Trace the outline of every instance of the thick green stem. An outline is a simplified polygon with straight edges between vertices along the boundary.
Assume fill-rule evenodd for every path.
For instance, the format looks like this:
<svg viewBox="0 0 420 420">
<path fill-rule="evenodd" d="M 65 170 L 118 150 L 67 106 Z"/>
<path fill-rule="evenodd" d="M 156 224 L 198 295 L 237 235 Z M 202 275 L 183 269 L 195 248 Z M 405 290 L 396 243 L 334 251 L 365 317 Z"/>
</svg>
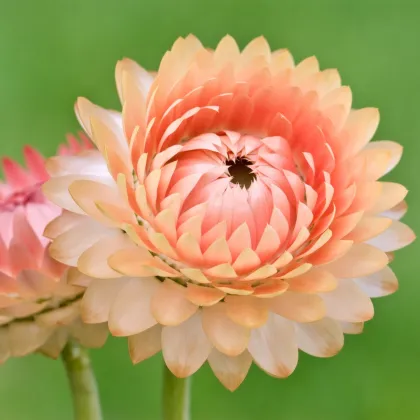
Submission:
<svg viewBox="0 0 420 420">
<path fill-rule="evenodd" d="M 178 378 L 172 374 L 164 363 L 163 382 L 163 420 L 190 420 L 190 379 L 188 378 L 184 379 Z"/>
<path fill-rule="evenodd" d="M 62 357 L 70 384 L 72 395 L 74 411 L 74 420 L 101 420 L 102 417 L 98 391 L 96 382 L 88 354 L 87 350 L 75 342 L 70 341 L 63 350 Z"/>
</svg>

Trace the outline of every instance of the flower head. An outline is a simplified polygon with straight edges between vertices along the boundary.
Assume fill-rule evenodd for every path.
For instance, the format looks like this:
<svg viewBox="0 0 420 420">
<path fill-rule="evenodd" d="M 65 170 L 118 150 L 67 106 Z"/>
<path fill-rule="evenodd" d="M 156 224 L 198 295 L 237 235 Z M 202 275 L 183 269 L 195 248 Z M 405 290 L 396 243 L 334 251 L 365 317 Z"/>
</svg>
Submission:
<svg viewBox="0 0 420 420">
<path fill-rule="evenodd" d="M 83 276 L 73 269 L 68 276 L 66 266 L 52 259 L 48 250 L 50 240 L 43 236 L 44 227 L 63 211 L 46 199 L 41 190 L 41 186 L 49 177 L 46 171 L 44 159 L 37 151 L 30 147 L 25 147 L 24 152 L 27 170 L 9 158 L 3 158 L 3 168 L 6 180 L 0 183 L 0 362 L 4 361 L 11 356 L 22 356 L 36 351 L 40 351 L 52 357 L 57 357 L 70 335 L 77 338 L 86 344 L 94 346 L 102 344 L 108 333 L 102 326 L 84 326 L 81 321 L 78 306 L 84 287 L 67 284 L 67 276 L 77 280 L 83 280 Z M 58 151 L 63 155 L 69 155 L 92 147 L 88 139 L 83 135 L 81 144 L 73 137 L 69 136 L 68 145 L 62 145 Z"/>
<path fill-rule="evenodd" d="M 410 228 L 398 221 L 404 213 L 406 189 L 400 184 L 376 181 L 398 164 L 403 148 L 391 141 L 370 142 L 380 120 L 376 108 L 352 110 L 350 88 L 342 86 L 337 70 L 321 70 L 313 56 L 295 65 L 288 50 L 271 51 L 264 38 L 256 38 L 241 53 L 232 37 L 224 37 L 214 51 L 204 48 L 194 36 L 179 39 L 165 55 L 155 77 L 127 58 L 116 66 L 116 80 L 123 113 L 105 110 L 82 98 L 77 101 L 76 110 L 80 123 L 99 149 L 83 156 L 54 158 L 48 163 L 52 179 L 44 188 L 50 200 L 69 211 L 55 222 L 65 233 L 46 232 L 55 239 L 50 251 L 57 260 L 75 267 L 92 278 L 82 301 L 82 317 L 87 323 L 108 322 L 111 334 L 129 337 L 130 356 L 137 363 L 162 349 L 165 362 L 175 375 L 182 377 L 193 374 L 207 359 L 220 381 L 231 390 L 237 387 L 246 375 L 252 360 L 272 376 L 286 377 L 297 367 L 298 349 L 322 358 L 336 354 L 343 346 L 343 333 L 358 333 L 374 314 L 370 297 L 384 296 L 397 290 L 397 279 L 388 266 L 388 253 L 407 245 L 415 238 Z"/>
</svg>

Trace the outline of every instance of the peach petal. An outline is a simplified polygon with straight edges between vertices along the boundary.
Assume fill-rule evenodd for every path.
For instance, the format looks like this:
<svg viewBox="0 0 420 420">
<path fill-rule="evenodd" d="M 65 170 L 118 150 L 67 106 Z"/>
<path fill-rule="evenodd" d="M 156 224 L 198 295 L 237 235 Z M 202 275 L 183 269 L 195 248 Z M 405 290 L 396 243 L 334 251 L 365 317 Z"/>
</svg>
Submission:
<svg viewBox="0 0 420 420">
<path fill-rule="evenodd" d="M 177 239 L 176 220 L 176 215 L 172 209 L 165 209 L 156 215 L 155 220 L 156 228 L 167 238 L 170 243 L 176 243 Z"/>
<path fill-rule="evenodd" d="M 329 271 L 337 277 L 346 278 L 365 276 L 379 271 L 387 265 L 389 260 L 385 253 L 372 246 L 361 243 L 359 244 L 354 244 L 346 254 L 337 260 L 324 266 L 323 268 Z"/>
<path fill-rule="evenodd" d="M 187 260 L 197 264 L 201 263 L 203 259 L 203 255 L 200 248 L 199 244 L 194 236 L 190 233 L 186 232 L 179 238 L 176 247 L 176 249 L 180 256 L 187 259 Z"/>
<path fill-rule="evenodd" d="M 214 305 L 224 298 L 225 294 L 221 291 L 212 287 L 208 287 L 196 285 L 192 283 L 188 283 L 187 288 L 186 297 L 189 301 L 198 306 L 210 306 Z"/>
<path fill-rule="evenodd" d="M 359 278 L 354 278 L 353 280 L 356 284 L 365 294 L 371 298 L 380 297 L 388 295 L 394 293 L 398 288 L 398 281 L 395 275 L 391 269 L 387 266 L 382 269 L 382 270 L 368 276 Z"/>
<path fill-rule="evenodd" d="M 412 243 L 415 239 L 415 235 L 411 228 L 403 223 L 394 220 L 391 224 L 388 229 L 387 229 L 379 235 L 367 241 L 368 244 L 374 246 L 383 251 L 386 252 L 394 251 L 402 248 Z"/>
<path fill-rule="evenodd" d="M 331 357 L 335 355 L 340 351 L 344 344 L 344 338 L 342 330 L 339 323 L 329 318 L 324 318 L 320 320 L 310 323 L 296 324 L 297 340 L 299 349 L 311 355 L 318 357 Z"/>
<path fill-rule="evenodd" d="M 392 225 L 392 220 L 388 218 L 365 215 L 354 228 L 345 238 L 357 242 L 363 242 L 369 239 L 376 237 L 380 234 L 388 229 Z"/>
<path fill-rule="evenodd" d="M 225 297 L 226 312 L 227 316 L 234 322 L 247 328 L 257 328 L 263 325 L 267 321 L 268 311 L 265 301 L 252 296 L 237 296 L 229 295 Z"/>
<path fill-rule="evenodd" d="M 293 255 L 289 252 L 284 252 L 272 265 L 278 269 L 285 267 L 287 264 L 293 260 Z"/>
<path fill-rule="evenodd" d="M 130 357 L 133 363 L 136 364 L 145 360 L 151 357 L 161 350 L 161 340 L 162 328 L 160 325 L 156 325 L 140 333 L 128 337 L 128 344 Z"/>
<path fill-rule="evenodd" d="M 313 264 L 306 263 L 304 263 L 302 264 L 296 268 L 292 269 L 292 270 L 280 275 L 281 278 L 284 279 L 290 279 L 303 274 L 311 269 L 312 265 Z"/>
<path fill-rule="evenodd" d="M 177 326 L 167 326 L 163 328 L 162 335 L 162 351 L 165 362 L 174 375 L 181 378 L 189 376 L 196 372 L 203 364 L 207 359 L 212 349 L 212 346 L 203 330 L 201 317 L 198 312 L 185 322 Z"/>
<path fill-rule="evenodd" d="M 363 332 L 364 324 L 363 322 L 350 322 L 340 321 L 339 323 L 341 328 L 345 334 L 359 334 Z"/>
<path fill-rule="evenodd" d="M 318 295 L 299 293 L 289 291 L 270 300 L 270 310 L 277 314 L 290 320 L 304 323 L 311 322 L 318 320 L 325 316 L 326 311 L 325 306 L 322 300 Z"/>
<path fill-rule="evenodd" d="M 198 310 L 198 306 L 187 299 L 187 288 L 171 280 L 166 279 L 163 283 L 161 283 L 152 298 L 151 305 L 151 312 L 153 316 L 160 324 L 165 325 L 173 326 L 181 324 L 194 314 Z"/>
<path fill-rule="evenodd" d="M 408 207 L 406 202 L 402 201 L 391 209 L 387 210 L 380 215 L 384 217 L 392 219 L 393 220 L 399 220 L 404 216 L 407 211 Z"/>
<path fill-rule="evenodd" d="M 114 231 L 90 219 L 86 218 L 83 222 L 65 232 L 56 238 L 50 247 L 50 255 L 61 263 L 76 267 L 77 261 L 81 254 L 98 241 L 107 237 L 113 233 Z"/>
<path fill-rule="evenodd" d="M 268 299 L 282 294 L 286 292 L 288 288 L 288 283 L 284 281 L 276 279 L 268 279 L 262 285 L 256 286 L 253 295 L 260 298 L 264 298 Z"/>
<path fill-rule="evenodd" d="M 293 323 L 277 315 L 270 313 L 266 324 L 259 328 L 252 330 L 248 349 L 257 365 L 262 369 L 271 375 L 282 378 L 289 376 L 295 369 L 298 361 L 298 350 Z"/>
<path fill-rule="evenodd" d="M 115 336 L 128 336 L 140 333 L 155 325 L 158 321 L 152 316 L 151 307 L 153 297 L 158 290 L 160 283 L 157 279 L 151 277 L 143 279 L 132 279 L 124 285 L 115 297 L 115 300 L 111 307 L 109 314 L 108 323 L 110 332 Z"/>
<path fill-rule="evenodd" d="M 207 270 L 205 270 L 204 274 L 211 277 L 221 278 L 228 279 L 234 279 L 238 278 L 236 273 L 230 264 L 226 263 L 227 264 L 221 264 L 211 268 Z"/>
<path fill-rule="evenodd" d="M 260 280 L 265 279 L 272 276 L 277 273 L 277 269 L 272 265 L 264 265 L 253 272 L 244 278 L 243 280 L 247 281 L 256 280 Z"/>
<path fill-rule="evenodd" d="M 198 283 L 205 284 L 211 283 L 210 282 L 210 280 L 205 276 L 201 270 L 192 268 L 183 268 L 181 269 L 180 270 L 182 274 L 183 274 L 190 279 Z"/>
<path fill-rule="evenodd" d="M 232 266 L 235 271 L 239 274 L 245 273 L 255 269 L 261 265 L 261 261 L 257 253 L 250 248 L 244 248 L 236 259 Z"/>
<path fill-rule="evenodd" d="M 249 353 L 250 352 L 245 351 L 240 355 L 233 357 L 228 356 L 213 348 L 208 358 L 209 364 L 214 374 L 225 387 L 232 392 L 239 387 L 244 380 L 252 363 L 252 358 Z"/>
<path fill-rule="evenodd" d="M 75 286 L 79 286 L 85 288 L 87 288 L 94 279 L 80 272 L 78 269 L 72 267 L 67 270 L 65 278 L 65 282 L 70 285 Z"/>
<path fill-rule="evenodd" d="M 271 226 L 267 225 L 265 229 L 255 250 L 256 253 L 261 260 L 265 261 L 271 257 L 277 251 L 280 246 L 281 241 L 275 229 Z"/>
<path fill-rule="evenodd" d="M 239 58 L 240 52 L 237 43 L 231 36 L 227 35 L 222 38 L 214 52 L 214 62 L 216 68 L 221 68 L 227 64 L 227 63 L 234 62 Z"/>
<path fill-rule="evenodd" d="M 90 348 L 98 348 L 102 347 L 105 343 L 107 339 L 109 333 L 108 328 L 106 323 L 91 325 L 93 324 L 83 324 L 80 319 L 70 325 L 70 335 L 74 337 L 82 346 Z"/>
<path fill-rule="evenodd" d="M 132 248 L 132 243 L 125 234 L 119 231 L 115 231 L 115 233 L 97 242 L 85 251 L 78 259 L 78 267 L 80 271 L 89 276 L 97 278 L 114 278 L 121 277 L 121 274 L 112 269 L 108 264 L 107 260 L 114 253 L 123 248 Z"/>
<path fill-rule="evenodd" d="M 9 342 L 12 356 L 17 357 L 21 357 L 31 353 L 44 344 L 53 331 L 50 327 L 42 326 L 30 321 L 24 321 L 20 322 L 16 322 L 9 325 Z"/>
<path fill-rule="evenodd" d="M 373 306 L 371 301 L 352 280 L 339 279 L 338 286 L 331 292 L 320 294 L 325 304 L 327 312 L 327 316 L 337 320 L 351 322 L 364 322 L 372 318 L 374 314 Z"/>
<path fill-rule="evenodd" d="M 240 354 L 247 348 L 251 330 L 234 322 L 227 316 L 226 311 L 225 304 L 220 303 L 203 309 L 202 316 L 203 329 L 209 339 L 216 349 L 222 353 L 229 356 L 237 356 Z"/>
<path fill-rule="evenodd" d="M 387 141 L 381 140 L 383 141 L 377 141 L 371 142 L 366 145 L 365 150 L 384 150 L 389 152 L 391 156 L 391 159 L 385 172 L 381 176 L 386 174 L 390 172 L 399 162 L 401 158 L 403 150 L 402 146 L 395 142 L 391 141 Z"/>
<path fill-rule="evenodd" d="M 205 263 L 209 265 L 218 265 L 226 263 L 232 263 L 232 257 L 230 243 L 224 238 L 222 237 L 215 240 L 207 249 L 204 253 L 203 256 Z"/>
<path fill-rule="evenodd" d="M 337 281 L 335 277 L 328 271 L 321 268 L 316 267 L 312 267 L 311 270 L 301 275 L 288 279 L 289 286 L 289 290 L 291 291 L 303 293 L 316 293 L 327 292 L 332 290 L 337 287 Z"/>
<path fill-rule="evenodd" d="M 400 184 L 388 182 L 381 183 L 382 187 L 381 193 L 379 197 L 372 207 L 368 209 L 371 214 L 379 213 L 384 212 L 392 208 L 400 203 L 404 199 L 408 192 L 406 188 Z"/>
<path fill-rule="evenodd" d="M 353 245 L 353 241 L 349 240 L 331 240 L 318 250 L 307 258 L 308 262 L 314 265 L 320 265 L 328 263 L 336 260 L 340 258 L 348 252 Z"/>
<path fill-rule="evenodd" d="M 352 156 L 364 147 L 372 138 L 379 124 L 379 111 L 375 108 L 362 108 L 364 109 L 353 110 L 351 111 L 343 129 L 351 139 L 347 144 L 347 155 Z"/>
<path fill-rule="evenodd" d="M 278 73 L 287 69 L 291 69 L 294 65 L 294 61 L 292 56 L 290 52 L 286 49 L 282 49 L 274 52 L 273 51 L 270 67 L 271 72 L 274 74 Z"/>
<path fill-rule="evenodd" d="M 57 359 L 60 355 L 69 338 L 69 332 L 64 328 L 60 328 L 55 331 L 39 349 L 40 352 L 50 358 Z M 1 349 L 0 351 L 0 361 L 1 359 Z"/>
<path fill-rule="evenodd" d="M 50 239 L 54 239 L 63 233 L 71 229 L 76 226 L 84 220 L 85 220 L 85 216 L 66 211 L 63 211 L 61 215 L 60 215 L 49 223 L 46 227 L 44 231 L 44 236 Z"/>
<path fill-rule="evenodd" d="M 243 223 L 233 232 L 228 241 L 228 245 L 233 259 L 236 259 L 239 255 L 242 249 L 251 247 L 251 237 L 249 229 L 247 223 Z"/>
<path fill-rule="evenodd" d="M 81 314 L 82 318 L 85 323 L 100 323 L 108 321 L 110 309 L 114 302 L 119 292 L 129 280 L 126 279 L 93 279 L 88 286 L 81 302 Z"/>
<path fill-rule="evenodd" d="M 215 287 L 219 290 L 223 291 L 224 293 L 229 294 L 241 296 L 246 296 L 250 295 L 254 293 L 254 289 L 252 286 L 245 284 L 215 284 Z"/>
</svg>

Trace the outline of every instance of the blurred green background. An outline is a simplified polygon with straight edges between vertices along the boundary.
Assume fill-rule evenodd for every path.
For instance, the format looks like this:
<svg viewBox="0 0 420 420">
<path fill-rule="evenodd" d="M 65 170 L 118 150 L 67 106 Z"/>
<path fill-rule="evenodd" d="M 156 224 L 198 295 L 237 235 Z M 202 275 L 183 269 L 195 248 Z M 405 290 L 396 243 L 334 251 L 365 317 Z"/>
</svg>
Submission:
<svg viewBox="0 0 420 420">
<path fill-rule="evenodd" d="M 114 66 L 117 60 L 125 56 L 133 58 L 149 69 L 156 68 L 162 55 L 178 36 L 194 32 L 206 45 L 214 47 L 222 36 L 230 32 L 242 46 L 254 36 L 265 35 L 273 48 L 288 47 L 298 60 L 315 53 L 323 68 L 338 67 L 345 83 L 352 87 L 355 107 L 376 106 L 381 109 L 381 124 L 376 138 L 397 140 L 406 147 L 402 163 L 390 176 L 408 187 L 410 210 L 405 220 L 419 233 L 420 187 L 418 179 L 420 151 L 420 47 L 420 3 L 410 0 L 397 1 L 385 0 L 307 0 L 223 0 L 151 0 L 147 1 L 109 0 L 1 0 L 0 25 L 0 114 L 1 154 L 8 154 L 20 159 L 21 147 L 26 143 L 37 145 L 45 155 L 52 154 L 67 132 L 79 129 L 73 113 L 73 104 L 77 96 L 85 96 L 106 107 L 118 107 L 114 78 Z M 244 384 L 233 394 L 223 389 L 206 365 L 193 379 L 192 411 L 194 420 L 262 419 L 267 420 L 353 420 L 420 419 L 420 315 L 418 309 L 420 290 L 420 251 L 418 242 L 398 253 L 393 267 L 400 279 L 401 289 L 396 295 L 376 301 L 376 317 L 366 326 L 364 335 L 347 337 L 344 350 L 333 359 L 321 360 L 302 354 L 296 372 L 287 380 L 272 379 L 253 367 Z M 110 339 L 103 351 L 93 351 L 92 356 L 98 379 L 106 420 L 158 419 L 160 414 L 161 356 L 132 367 L 124 339 Z M 0 368 L 0 419 L 5 420 L 70 420 L 72 415 L 65 374 L 59 361 L 51 361 L 39 355 L 8 362 Z"/>
</svg>

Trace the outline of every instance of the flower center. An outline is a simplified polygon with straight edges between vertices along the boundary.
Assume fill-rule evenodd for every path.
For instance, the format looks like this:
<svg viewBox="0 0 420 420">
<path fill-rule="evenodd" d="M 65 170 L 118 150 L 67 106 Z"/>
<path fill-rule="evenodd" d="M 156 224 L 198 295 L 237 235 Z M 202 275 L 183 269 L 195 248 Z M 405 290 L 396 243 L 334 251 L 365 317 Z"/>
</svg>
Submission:
<svg viewBox="0 0 420 420">
<path fill-rule="evenodd" d="M 225 165 L 230 165 L 228 170 L 229 174 L 232 178 L 231 183 L 238 184 L 242 187 L 249 188 L 252 182 L 256 179 L 256 175 L 253 172 L 251 166 L 252 162 L 250 162 L 247 158 L 243 157 L 238 157 L 234 160 L 228 160 Z"/>
</svg>

